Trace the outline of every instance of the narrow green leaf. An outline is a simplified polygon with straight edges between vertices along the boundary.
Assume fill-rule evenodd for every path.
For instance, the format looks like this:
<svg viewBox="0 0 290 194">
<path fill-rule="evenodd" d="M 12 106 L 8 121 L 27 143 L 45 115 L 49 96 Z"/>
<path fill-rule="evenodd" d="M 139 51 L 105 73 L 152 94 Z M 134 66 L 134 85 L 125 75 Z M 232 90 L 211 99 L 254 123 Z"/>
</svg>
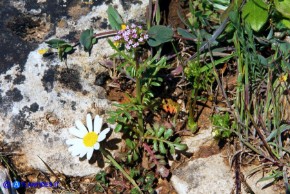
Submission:
<svg viewBox="0 0 290 194">
<path fill-rule="evenodd" d="M 122 125 L 118 124 L 117 124 L 114 130 L 116 132 L 120 132 L 122 128 Z"/>
<path fill-rule="evenodd" d="M 154 86 L 158 87 L 162 85 L 161 84 L 157 82 L 151 82 L 151 85 Z"/>
<path fill-rule="evenodd" d="M 136 151 L 133 151 L 133 159 L 134 161 L 138 160 L 139 157 Z"/>
<path fill-rule="evenodd" d="M 158 151 L 158 147 L 157 140 L 154 140 L 153 143 L 153 149 L 156 151 Z"/>
<path fill-rule="evenodd" d="M 165 128 L 164 127 L 160 127 L 156 135 L 158 138 L 161 137 L 165 130 Z"/>
<path fill-rule="evenodd" d="M 257 183 L 260 182 L 272 179 L 275 179 L 273 181 L 278 178 L 283 176 L 283 172 L 282 171 L 278 171 L 266 177 L 264 177 L 258 180 Z"/>
<path fill-rule="evenodd" d="M 162 154 L 166 154 L 167 152 L 166 148 L 165 147 L 163 142 L 159 142 L 159 150 Z"/>
<path fill-rule="evenodd" d="M 134 145 L 132 141 L 130 139 L 126 139 L 125 142 L 126 144 L 131 150 L 134 149 Z"/>
<path fill-rule="evenodd" d="M 171 144 L 169 144 L 170 152 L 171 155 L 175 155 L 175 149 L 173 145 Z"/>
<path fill-rule="evenodd" d="M 110 4 L 107 11 L 108 17 L 108 19 L 110 24 L 112 28 L 112 29 L 116 30 L 120 30 L 121 28 L 122 23 L 123 25 L 123 21 L 117 10 L 111 5 Z"/>
<path fill-rule="evenodd" d="M 164 134 L 164 137 L 167 141 L 168 138 L 172 136 L 173 132 L 173 130 L 171 129 L 167 129 L 169 130 L 166 130 Z"/>
<path fill-rule="evenodd" d="M 282 125 L 277 129 L 272 131 L 268 137 L 267 136 L 266 141 L 268 141 L 268 142 L 273 138 L 278 135 L 277 134 L 278 130 L 280 133 L 280 134 L 290 129 L 290 125 L 284 124 Z"/>
<path fill-rule="evenodd" d="M 51 40 L 44 42 L 46 43 L 51 47 L 56 49 L 60 46 L 67 43 L 66 41 L 58 39 L 51 39 Z"/>
<path fill-rule="evenodd" d="M 174 144 L 176 150 L 178 150 L 182 151 L 187 149 L 188 148 L 186 144 Z"/>
</svg>

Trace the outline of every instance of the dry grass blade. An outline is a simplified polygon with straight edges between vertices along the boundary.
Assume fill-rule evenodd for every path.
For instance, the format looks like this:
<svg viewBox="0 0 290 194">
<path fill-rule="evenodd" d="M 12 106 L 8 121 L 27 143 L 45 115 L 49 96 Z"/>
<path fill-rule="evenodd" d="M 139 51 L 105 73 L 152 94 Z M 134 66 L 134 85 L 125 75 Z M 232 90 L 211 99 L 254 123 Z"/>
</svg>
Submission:
<svg viewBox="0 0 290 194">
<path fill-rule="evenodd" d="M 44 160 L 38 156 L 38 157 L 44 164 L 49 171 L 51 173 L 55 176 L 57 181 L 61 183 L 65 188 L 66 189 L 68 189 L 68 187 L 66 183 L 66 182 L 59 178 L 59 176 L 54 173 L 54 172 Z"/>
</svg>

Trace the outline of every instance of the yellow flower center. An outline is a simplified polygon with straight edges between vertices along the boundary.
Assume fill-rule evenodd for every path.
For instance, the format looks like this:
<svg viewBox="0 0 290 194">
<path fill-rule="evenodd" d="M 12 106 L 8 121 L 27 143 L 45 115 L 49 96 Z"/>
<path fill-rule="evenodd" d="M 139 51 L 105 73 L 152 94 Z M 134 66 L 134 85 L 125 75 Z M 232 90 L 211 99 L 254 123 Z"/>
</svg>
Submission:
<svg viewBox="0 0 290 194">
<path fill-rule="evenodd" d="M 86 147 L 93 147 L 96 142 L 97 142 L 98 138 L 98 134 L 97 134 L 94 132 L 91 132 L 87 133 L 83 139 L 83 142 Z"/>
</svg>

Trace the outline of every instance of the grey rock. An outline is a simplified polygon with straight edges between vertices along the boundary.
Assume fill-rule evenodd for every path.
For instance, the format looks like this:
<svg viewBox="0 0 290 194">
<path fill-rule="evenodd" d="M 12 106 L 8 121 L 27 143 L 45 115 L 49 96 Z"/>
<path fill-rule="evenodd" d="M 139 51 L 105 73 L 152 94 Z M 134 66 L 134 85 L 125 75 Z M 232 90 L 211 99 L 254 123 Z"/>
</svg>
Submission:
<svg viewBox="0 0 290 194">
<path fill-rule="evenodd" d="M 234 185 L 234 182 L 230 168 L 224 162 L 224 157 L 219 154 L 206 158 L 199 158 L 189 162 L 182 167 L 180 167 L 174 171 L 172 176 L 171 181 L 176 191 L 180 194 L 219 194 L 221 193 L 226 194 L 230 194 L 232 189 Z"/>
<path fill-rule="evenodd" d="M 24 65 L 14 64 L 9 68 L 5 69 L 0 76 L 0 132 L 1 136 L 0 140 L 9 145 L 17 151 L 21 150 L 21 154 L 13 157 L 17 166 L 26 170 L 32 168 L 48 172 L 48 170 L 40 158 L 54 171 L 62 173 L 69 176 L 85 176 L 95 174 L 102 169 L 98 167 L 98 162 L 90 164 L 87 160 L 83 160 L 76 157 L 72 157 L 68 151 L 68 147 L 64 142 L 72 136 L 68 133 L 68 129 L 74 125 L 75 120 L 82 120 L 85 124 L 85 118 L 87 113 L 92 113 L 92 115 L 100 114 L 106 119 L 108 111 L 112 109 L 111 104 L 106 98 L 106 91 L 102 87 L 95 85 L 96 74 L 106 70 L 99 64 L 103 59 L 103 57 L 108 56 L 113 52 L 106 40 L 98 40 L 98 44 L 94 46 L 90 57 L 79 46 L 74 53 L 68 56 L 67 62 L 68 67 L 54 55 L 48 57 L 44 57 L 38 53 L 38 50 L 49 47 L 44 43 L 38 44 L 36 48 L 30 52 Z M 78 33 L 93 26 L 93 18 L 98 16 L 102 18 L 107 18 L 106 12 L 108 5 L 104 3 L 98 6 L 92 6 L 90 12 L 78 18 L 71 18 L 66 20 L 67 25 L 56 28 L 54 33 L 47 39 L 58 38 L 62 38 L 72 33 Z M 146 3 L 131 6 L 129 10 L 125 12 L 118 0 L 113 0 L 112 5 L 118 5 L 118 9 L 126 21 L 133 18 L 143 18 L 145 13 Z M 27 14 L 27 6 L 25 1 L 12 1 L 11 4 L 23 13 Z M 39 7 L 49 4 L 52 2 L 38 1 L 41 5 L 34 5 L 37 7 L 29 10 L 34 14 L 39 13 Z M 107 31 L 107 29 L 97 28 L 95 32 Z M 73 5 L 68 2 L 67 3 L 68 9 Z"/>
</svg>

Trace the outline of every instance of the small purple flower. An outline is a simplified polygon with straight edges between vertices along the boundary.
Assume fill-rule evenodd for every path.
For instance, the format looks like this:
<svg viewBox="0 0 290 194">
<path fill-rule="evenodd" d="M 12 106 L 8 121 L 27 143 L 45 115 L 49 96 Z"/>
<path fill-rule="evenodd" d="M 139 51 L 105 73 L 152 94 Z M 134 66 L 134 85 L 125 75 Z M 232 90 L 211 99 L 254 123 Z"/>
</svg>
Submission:
<svg viewBox="0 0 290 194">
<path fill-rule="evenodd" d="M 126 43 L 125 48 L 128 50 L 132 49 L 131 48 L 131 46 L 127 44 Z"/>
<path fill-rule="evenodd" d="M 136 25 L 135 24 L 131 24 L 131 28 L 136 28 Z"/>
<path fill-rule="evenodd" d="M 142 28 L 143 27 L 139 25 L 138 27 L 141 31 Z"/>
<path fill-rule="evenodd" d="M 129 40 L 129 36 L 124 36 L 124 40 L 127 41 Z"/>
<path fill-rule="evenodd" d="M 148 34 L 146 34 L 142 37 L 146 40 L 149 38 Z"/>
<path fill-rule="evenodd" d="M 116 41 L 120 40 L 121 38 L 122 37 L 118 35 L 114 37 L 113 40 Z"/>
<path fill-rule="evenodd" d="M 141 36 L 138 40 L 139 42 L 143 42 L 144 40 Z"/>
<path fill-rule="evenodd" d="M 137 37 L 138 39 L 138 35 L 137 34 L 133 34 L 132 37 L 136 39 Z"/>
<path fill-rule="evenodd" d="M 127 31 L 124 31 L 122 35 L 125 36 L 129 36 L 130 35 L 130 31 L 129 30 L 125 30 Z"/>
<path fill-rule="evenodd" d="M 134 42 L 130 39 L 128 42 L 128 45 L 132 45 L 133 43 Z"/>
<path fill-rule="evenodd" d="M 134 48 L 136 48 L 138 45 L 139 47 L 139 43 L 137 42 L 131 46 Z"/>
<path fill-rule="evenodd" d="M 135 33 L 136 35 L 137 31 L 136 29 L 132 29 L 132 33 Z"/>
</svg>

